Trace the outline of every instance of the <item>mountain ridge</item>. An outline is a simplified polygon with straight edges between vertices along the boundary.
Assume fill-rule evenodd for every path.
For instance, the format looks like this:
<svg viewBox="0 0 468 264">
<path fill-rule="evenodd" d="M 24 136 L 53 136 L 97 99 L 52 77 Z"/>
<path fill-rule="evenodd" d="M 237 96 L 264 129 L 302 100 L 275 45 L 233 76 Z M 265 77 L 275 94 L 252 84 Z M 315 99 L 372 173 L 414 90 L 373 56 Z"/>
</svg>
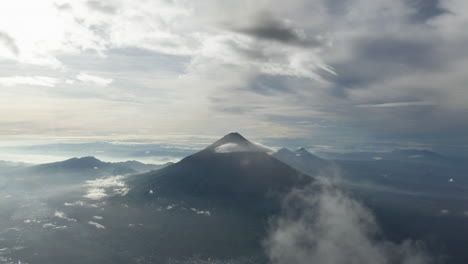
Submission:
<svg viewBox="0 0 468 264">
<path fill-rule="evenodd" d="M 292 151 L 286 148 L 283 148 L 272 154 L 273 157 L 279 160 L 295 169 L 300 171 L 303 173 L 313 176 L 320 172 L 320 170 L 330 165 L 328 161 L 314 155 L 308 151 L 304 148 L 300 148 L 294 151 Z"/>
</svg>

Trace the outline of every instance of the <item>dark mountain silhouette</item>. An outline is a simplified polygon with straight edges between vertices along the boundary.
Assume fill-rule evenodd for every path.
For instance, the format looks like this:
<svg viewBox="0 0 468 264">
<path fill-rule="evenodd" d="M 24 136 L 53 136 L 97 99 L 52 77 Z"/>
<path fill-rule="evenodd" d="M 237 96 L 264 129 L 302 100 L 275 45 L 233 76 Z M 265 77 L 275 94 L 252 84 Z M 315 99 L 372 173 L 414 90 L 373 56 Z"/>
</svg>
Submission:
<svg viewBox="0 0 468 264">
<path fill-rule="evenodd" d="M 63 161 L 32 166 L 26 168 L 31 172 L 41 174 L 80 174 L 84 176 L 103 176 L 108 175 L 131 174 L 147 171 L 160 169 L 165 165 L 149 165 L 136 161 L 114 162 L 116 163 L 108 162 L 104 162 L 92 156 L 87 156 L 89 157 L 73 158 Z"/>
<path fill-rule="evenodd" d="M 162 196 L 169 197 L 187 197 L 206 200 L 209 204 L 216 203 L 242 208 L 271 205 L 271 201 L 277 201 L 279 197 L 295 186 L 304 185 L 312 178 L 297 171 L 289 166 L 267 154 L 263 148 L 252 143 L 237 133 L 230 133 L 201 151 L 185 158 L 179 162 L 160 170 L 136 177 L 132 184 L 130 195 L 152 198 L 146 195 L 150 189 Z"/>
<path fill-rule="evenodd" d="M 81 183 L 86 180 L 91 180 L 100 177 L 104 177 L 118 175 L 136 174 L 159 169 L 166 165 L 154 165 L 144 164 L 136 161 L 116 162 L 104 162 L 94 157 L 83 157 L 81 158 L 72 158 L 64 161 L 28 166 L 4 168 L 0 171 L 0 175 L 6 175 L 10 179 L 5 186 L 10 186 L 21 185 L 25 188 L 35 188 L 40 186 L 38 185 L 46 186 Z"/>
<path fill-rule="evenodd" d="M 16 168 L 30 166 L 30 164 L 22 162 L 14 162 L 10 161 L 0 160 L 0 168 Z"/>
<path fill-rule="evenodd" d="M 279 160 L 300 171 L 306 174 L 313 175 L 317 174 L 322 169 L 329 165 L 329 161 L 320 158 L 312 154 L 305 149 L 304 148 L 300 148 L 294 152 L 285 148 L 283 148 L 272 154 L 272 156 Z"/>
<path fill-rule="evenodd" d="M 157 171 L 133 177 L 128 182 L 131 191 L 122 199 L 133 206 L 139 206 L 151 211 L 159 211 L 158 220 L 164 227 L 164 236 L 155 236 L 151 241 L 161 254 L 188 256 L 195 254 L 225 257 L 235 255 L 247 255 L 262 251 L 262 240 L 268 227 L 268 218 L 280 210 L 281 198 L 293 188 L 304 186 L 314 179 L 294 169 L 264 152 L 262 148 L 250 142 L 237 133 L 231 133 L 199 152 L 185 158 L 179 162 Z"/>
</svg>

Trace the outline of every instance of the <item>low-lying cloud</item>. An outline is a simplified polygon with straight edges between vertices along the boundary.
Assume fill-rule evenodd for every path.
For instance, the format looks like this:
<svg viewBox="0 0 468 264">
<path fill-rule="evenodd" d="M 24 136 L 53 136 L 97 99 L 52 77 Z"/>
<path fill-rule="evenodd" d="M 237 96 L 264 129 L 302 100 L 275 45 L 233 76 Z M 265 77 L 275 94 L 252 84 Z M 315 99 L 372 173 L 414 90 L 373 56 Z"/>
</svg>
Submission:
<svg viewBox="0 0 468 264">
<path fill-rule="evenodd" d="M 246 144 L 246 145 L 234 143 L 226 143 L 215 148 L 216 153 L 222 153 L 243 152 L 260 152 L 273 153 L 275 150 L 267 146 L 263 145 L 259 143 Z"/>
<path fill-rule="evenodd" d="M 98 229 L 105 229 L 105 225 L 104 227 L 103 225 L 93 221 L 88 221 L 88 224 L 94 226 Z"/>
<path fill-rule="evenodd" d="M 67 216 L 66 215 L 65 213 L 60 211 L 56 211 L 54 214 L 55 217 L 59 218 L 72 222 L 76 222 L 77 220 L 73 218 L 71 218 Z"/>
<path fill-rule="evenodd" d="M 381 238 L 382 232 L 372 212 L 362 204 L 332 184 L 325 183 L 318 186 L 314 186 L 304 189 L 292 191 L 286 198 L 284 202 L 284 214 L 273 221 L 270 232 L 265 242 L 266 252 L 272 264 L 307 264 L 311 263 L 332 264 L 384 264 L 388 263 L 397 264 L 422 264 L 433 263 L 421 243 L 409 240 L 399 243 L 395 243 Z"/>
<path fill-rule="evenodd" d="M 103 86 L 101 87 L 107 86 L 113 82 L 114 80 L 111 78 L 107 78 L 89 74 L 87 73 L 80 73 L 80 74 L 76 76 L 76 79 L 86 83 L 90 83 L 94 84 L 98 86 Z"/>
<path fill-rule="evenodd" d="M 100 178 L 93 180 L 86 181 L 86 185 L 88 188 L 87 192 L 83 197 L 92 200 L 100 200 L 109 196 L 118 195 L 124 196 L 128 193 L 129 189 L 123 180 L 124 176 L 112 176 L 110 177 Z"/>
</svg>

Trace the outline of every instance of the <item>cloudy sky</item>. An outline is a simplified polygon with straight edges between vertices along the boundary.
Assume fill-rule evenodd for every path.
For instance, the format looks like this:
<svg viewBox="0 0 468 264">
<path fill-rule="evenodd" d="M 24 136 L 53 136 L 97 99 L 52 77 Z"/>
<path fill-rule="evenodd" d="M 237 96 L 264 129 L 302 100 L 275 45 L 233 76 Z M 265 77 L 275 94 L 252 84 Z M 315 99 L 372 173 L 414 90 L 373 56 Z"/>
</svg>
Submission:
<svg viewBox="0 0 468 264">
<path fill-rule="evenodd" d="M 219 136 L 237 130 L 249 137 L 319 139 L 334 141 L 387 141 L 468 146 L 468 3 L 464 0 L 294 0 L 287 1 L 151 0 L 42 0 L 36 1 L 16 0 L 0 2 L 0 134 L 3 139 L 30 137 L 41 138 L 127 138 L 144 138 L 169 135 L 198 135 Z"/>
</svg>

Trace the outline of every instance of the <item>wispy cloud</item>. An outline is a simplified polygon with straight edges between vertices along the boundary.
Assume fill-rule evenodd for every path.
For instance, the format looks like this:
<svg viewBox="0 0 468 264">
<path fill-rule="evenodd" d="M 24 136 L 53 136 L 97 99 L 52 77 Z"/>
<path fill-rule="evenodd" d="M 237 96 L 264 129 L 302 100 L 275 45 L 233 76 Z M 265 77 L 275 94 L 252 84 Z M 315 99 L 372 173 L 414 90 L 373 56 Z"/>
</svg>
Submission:
<svg viewBox="0 0 468 264">
<path fill-rule="evenodd" d="M 98 1 L 91 0 L 86 2 L 89 8 L 93 10 L 98 10 L 96 11 L 102 12 L 108 14 L 114 14 L 116 11 L 116 7 L 113 7 L 115 6 L 105 4 L 99 1 Z"/>
<path fill-rule="evenodd" d="M 97 228 L 98 229 L 105 229 L 105 226 L 96 222 L 92 221 L 88 221 L 88 224 L 93 226 Z"/>
<path fill-rule="evenodd" d="M 265 244 L 267 253 L 272 263 L 277 264 L 295 264 L 318 263 L 338 264 L 343 263 L 362 264 L 385 263 L 412 264 L 424 264 L 431 263 L 431 259 L 422 246 L 417 242 L 406 240 L 398 244 L 381 238 L 381 231 L 372 212 L 362 204 L 329 182 L 322 185 L 299 190 L 295 190 L 286 197 L 284 205 L 284 215 L 275 220 Z"/>
<path fill-rule="evenodd" d="M 5 111 L 16 112 L 15 121 L 30 124 L 23 129 L 16 126 L 5 130 L 4 134 L 49 133 L 52 126 L 56 134 L 90 135 L 134 134 L 202 134 L 206 131 L 218 135 L 232 129 L 233 124 L 245 128 L 245 133 L 278 137 L 327 137 L 333 141 L 338 136 L 349 139 L 365 135 L 369 137 L 399 137 L 403 140 L 422 134 L 442 140 L 453 139 L 453 135 L 465 140 L 468 131 L 466 101 L 467 94 L 465 69 L 468 64 L 468 57 L 463 51 L 467 41 L 466 16 L 458 10 L 466 10 L 466 3 L 460 0 L 427 2 L 400 0 L 393 1 L 369 0 L 331 1 L 324 0 L 258 1 L 247 4 L 241 1 L 106 1 L 38 1 L 17 0 L 2 3 L 0 7 L 0 46 L 6 59 L 1 68 L 5 75 L 23 77 L 22 81 L 4 80 L 8 85 L 32 83 L 50 87 L 59 85 L 33 76 L 56 76 L 66 84 L 66 89 L 49 89 L 38 94 L 33 91 L 0 91 L 0 102 Z M 295 121 L 313 119 L 314 125 L 324 120 L 328 126 L 308 126 Z M 26 70 L 31 77 L 23 76 Z"/>
<path fill-rule="evenodd" d="M 419 106 L 427 106 L 436 105 L 436 104 L 432 102 L 419 101 L 416 101 L 412 102 L 394 102 L 375 104 L 365 104 L 357 105 L 357 107 L 369 108 L 373 108 L 373 107 L 377 108 L 394 107 L 400 107 Z"/>
<path fill-rule="evenodd" d="M 75 77 L 82 82 L 94 84 L 100 86 L 107 86 L 113 82 L 114 80 L 111 78 L 107 78 L 89 74 L 87 73 L 81 73 Z"/>
<path fill-rule="evenodd" d="M 77 221 L 76 219 L 67 217 L 65 213 L 61 211 L 56 211 L 54 214 L 55 217 L 63 219 L 71 222 L 75 222 Z"/>
<path fill-rule="evenodd" d="M 215 151 L 219 153 L 223 153 L 242 152 L 256 152 L 260 151 L 270 153 L 270 152 L 274 152 L 274 150 L 266 146 L 262 145 L 258 143 L 254 143 L 246 145 L 242 145 L 235 143 L 226 143 L 215 148 Z"/>
<path fill-rule="evenodd" d="M 9 86 L 16 86 L 23 85 L 38 86 L 53 87 L 57 85 L 60 81 L 61 80 L 53 77 L 41 76 L 10 76 L 8 77 L 0 77 L 0 85 Z"/>
<path fill-rule="evenodd" d="M 19 54 L 19 50 L 14 39 L 8 34 L 4 32 L 0 31 L 0 45 L 3 45 L 5 49 L 6 48 L 8 52 L 15 56 Z M 1 52 L 0 50 L 0 54 L 1 56 Z"/>
</svg>

